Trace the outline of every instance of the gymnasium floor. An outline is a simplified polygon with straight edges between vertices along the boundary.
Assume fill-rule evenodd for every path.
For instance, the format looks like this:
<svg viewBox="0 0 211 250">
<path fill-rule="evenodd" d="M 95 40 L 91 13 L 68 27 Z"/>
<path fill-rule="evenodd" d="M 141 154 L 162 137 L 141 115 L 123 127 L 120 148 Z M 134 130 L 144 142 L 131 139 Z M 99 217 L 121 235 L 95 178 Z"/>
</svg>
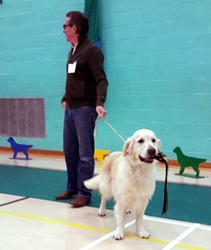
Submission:
<svg viewBox="0 0 211 250">
<path fill-rule="evenodd" d="M 120 241 L 116 241 L 112 239 L 112 232 L 115 228 L 115 222 L 113 216 L 113 210 L 108 210 L 106 217 L 100 219 L 97 215 L 98 208 L 91 206 L 75 209 L 71 208 L 67 202 L 59 202 L 52 200 L 34 198 L 23 195 L 15 195 L 16 191 L 8 193 L 1 191 L 5 188 L 1 182 L 0 196 L 0 249 L 5 250 L 72 250 L 101 249 L 99 250 L 116 249 L 127 250 L 132 249 L 155 250 L 167 250 L 171 249 L 176 250 L 184 249 L 193 250 L 211 250 L 211 223 L 200 223 L 178 220 L 146 215 L 144 219 L 145 226 L 152 236 L 148 239 L 141 239 L 136 236 L 133 215 L 128 215 L 124 240 Z M 46 157 L 35 155 L 29 155 L 32 159 L 27 161 L 10 159 L 11 155 L 8 153 L 0 151 L 0 165 L 11 169 L 14 166 L 24 169 L 35 169 L 65 171 L 65 165 L 62 157 Z M 169 183 L 174 183 L 205 187 L 211 191 L 211 170 L 201 168 L 200 175 L 205 177 L 200 179 L 177 176 L 178 168 L 170 166 L 169 173 Z M 160 166 L 157 172 L 157 181 L 164 181 L 164 167 Z M 195 200 L 195 205 L 200 206 L 200 200 Z M 96 172 L 100 172 L 99 163 L 96 168 Z M 194 207 L 187 208 L 191 210 L 197 209 Z M 65 187 L 65 182 L 61 190 Z M 185 200 L 187 197 L 181 197 Z M 10 190 L 14 187 L 10 186 Z"/>
</svg>

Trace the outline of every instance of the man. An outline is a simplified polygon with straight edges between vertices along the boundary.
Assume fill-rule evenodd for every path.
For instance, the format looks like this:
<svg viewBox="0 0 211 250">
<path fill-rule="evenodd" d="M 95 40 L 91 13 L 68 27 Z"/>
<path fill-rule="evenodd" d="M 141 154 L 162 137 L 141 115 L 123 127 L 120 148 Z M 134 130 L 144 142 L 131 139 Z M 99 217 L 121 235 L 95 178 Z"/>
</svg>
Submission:
<svg viewBox="0 0 211 250">
<path fill-rule="evenodd" d="M 84 185 L 84 181 L 92 177 L 94 173 L 94 130 L 97 117 L 105 117 L 106 113 L 106 110 L 103 106 L 106 99 L 107 89 L 108 84 L 103 65 L 103 54 L 99 48 L 87 38 L 89 27 L 87 17 L 79 11 L 72 11 L 67 13 L 63 27 L 63 31 L 66 37 L 67 42 L 71 42 L 72 48 L 69 54 L 66 69 L 67 74 L 65 95 L 62 99 L 62 105 L 65 111 L 63 141 L 64 139 L 64 152 L 67 170 L 67 186 L 65 192 L 56 196 L 56 200 L 75 198 L 70 204 L 74 207 L 82 207 L 88 205 L 91 199 L 91 190 L 88 190 Z"/>
</svg>

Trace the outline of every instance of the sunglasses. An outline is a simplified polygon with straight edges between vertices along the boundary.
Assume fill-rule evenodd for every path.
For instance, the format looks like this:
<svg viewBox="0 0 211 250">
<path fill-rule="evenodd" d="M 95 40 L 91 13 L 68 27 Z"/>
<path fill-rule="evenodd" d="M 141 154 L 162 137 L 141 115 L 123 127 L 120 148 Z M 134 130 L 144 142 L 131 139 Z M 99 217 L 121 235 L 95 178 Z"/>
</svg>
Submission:
<svg viewBox="0 0 211 250">
<path fill-rule="evenodd" d="M 63 27 L 63 29 L 66 29 L 66 27 L 72 27 L 74 25 L 68 24 L 64 24 Z"/>
</svg>

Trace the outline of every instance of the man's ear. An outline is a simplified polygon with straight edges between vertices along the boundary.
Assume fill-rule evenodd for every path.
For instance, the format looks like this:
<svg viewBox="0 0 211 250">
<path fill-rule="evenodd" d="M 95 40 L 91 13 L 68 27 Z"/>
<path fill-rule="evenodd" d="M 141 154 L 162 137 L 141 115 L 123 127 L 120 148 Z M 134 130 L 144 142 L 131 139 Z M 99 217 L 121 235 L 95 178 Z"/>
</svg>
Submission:
<svg viewBox="0 0 211 250">
<path fill-rule="evenodd" d="M 128 153 L 128 151 L 130 147 L 131 142 L 131 138 L 128 138 L 123 147 L 123 156 L 126 156 Z"/>
<path fill-rule="evenodd" d="M 73 23 L 72 28 L 75 33 L 77 30 L 77 28 L 75 24 L 74 25 Z"/>
</svg>

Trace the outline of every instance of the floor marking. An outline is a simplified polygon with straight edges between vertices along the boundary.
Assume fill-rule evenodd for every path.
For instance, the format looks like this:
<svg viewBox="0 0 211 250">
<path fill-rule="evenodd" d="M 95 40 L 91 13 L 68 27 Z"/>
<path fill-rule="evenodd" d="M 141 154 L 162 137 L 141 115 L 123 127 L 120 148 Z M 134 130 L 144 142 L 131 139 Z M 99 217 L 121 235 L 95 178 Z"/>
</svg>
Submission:
<svg viewBox="0 0 211 250">
<path fill-rule="evenodd" d="M 87 245 L 80 249 L 81 250 L 91 249 L 93 247 L 104 241 L 109 238 L 113 235 L 114 231 L 108 230 L 109 229 L 98 228 L 86 225 L 81 224 L 62 221 L 54 219 L 46 218 L 38 216 L 24 214 L 2 210 L 0 210 L 0 214 L 14 216 L 26 219 L 30 219 L 32 220 L 45 222 L 54 224 L 67 226 L 79 229 L 81 229 L 98 232 L 107 234 L 95 241 Z M 124 235 L 128 238 L 133 238 L 141 240 L 146 240 L 149 242 L 155 243 L 163 245 L 167 245 L 167 246 L 161 250 L 163 250 L 172 249 L 170 248 L 166 248 L 169 246 L 175 246 L 179 248 L 191 250 L 206 250 L 203 248 L 199 248 L 192 246 L 181 244 L 177 244 L 182 238 L 183 235 L 183 238 L 195 229 L 195 228 L 200 226 L 200 224 L 193 224 L 189 229 L 185 231 L 182 235 L 169 244 L 169 242 L 164 240 L 150 238 L 148 239 L 143 239 L 135 235 L 130 234 L 126 234 Z M 125 225 L 125 228 L 130 226 L 134 224 L 136 220 L 133 220 Z M 157 220 L 157 219 L 144 216 L 146 220 L 158 221 Z M 164 221 L 161 218 L 160 222 Z"/>
<path fill-rule="evenodd" d="M 199 228 L 203 230 L 211 231 L 211 226 L 209 229 L 209 227 L 204 225 L 200 225 Z"/>
<path fill-rule="evenodd" d="M 189 228 L 190 226 L 194 224 L 195 223 L 189 222 L 178 221 L 171 219 L 166 218 L 152 217 L 154 216 L 150 217 L 145 215 L 144 218 L 145 220 L 154 221 L 167 224 L 180 226 L 187 227 Z M 211 228 L 209 225 L 207 225 L 207 227 L 209 226 L 210 228 L 210 229 L 207 230 L 211 230 Z M 201 225 L 200 228 L 202 227 Z M 204 227 L 206 227 L 205 225 Z"/>
<path fill-rule="evenodd" d="M 87 250 L 92 248 L 93 247 L 94 247 L 104 241 L 113 236 L 113 235 L 115 231 L 112 231 L 112 232 L 102 237 L 97 240 L 92 242 L 81 248 L 78 250 Z M 126 228 L 134 224 L 135 222 L 135 220 L 134 220 L 130 222 L 125 225 L 125 229 Z"/>
<path fill-rule="evenodd" d="M 15 203 L 21 201 L 28 199 L 30 197 L 22 197 L 24 198 L 17 199 L 6 203 L 0 204 L 0 208 L 2 206 L 4 206 Z"/>
<path fill-rule="evenodd" d="M 95 231 L 103 233 L 109 233 L 110 231 L 110 230 L 99 228 L 97 228 L 90 226 L 74 223 L 62 221 L 54 219 L 46 218 L 38 216 L 22 214 L 20 213 L 12 212 L 8 211 L 0 210 L 0 214 L 10 215 L 23 218 L 25 219 L 29 219 L 38 221 L 47 222 L 49 223 L 63 225 L 72 227 L 80 229 L 86 229 L 91 231 Z"/>
<path fill-rule="evenodd" d="M 150 217 L 146 215 L 144 215 L 144 219 L 151 221 L 154 221 L 163 223 L 176 225 L 189 227 L 189 226 L 193 224 L 193 223 L 184 222 L 176 221 L 171 219 L 165 218 L 154 217 Z"/>
<path fill-rule="evenodd" d="M 87 250 L 91 249 L 104 241 L 112 237 L 115 231 L 112 231 L 112 232 L 102 237 L 97 240 L 92 242 L 81 248 L 78 250 Z M 125 237 L 138 239 L 145 240 L 149 242 L 166 245 L 170 243 L 169 242 L 164 240 L 155 239 L 151 238 L 146 239 L 140 238 L 141 237 L 134 235 L 125 233 Z M 177 244 L 173 245 L 179 248 L 191 250 L 205 250 L 207 249 L 201 248 L 200 248 L 183 244 L 179 244 L 175 243 Z M 135 222 L 135 220 L 133 220 L 125 225 L 125 229 L 126 228 L 134 224 Z M 149 220 L 154 220 L 150 218 Z M 162 249 L 163 250 L 166 248 Z"/>
<path fill-rule="evenodd" d="M 112 231 L 107 229 L 97 228 L 80 224 L 68 222 L 58 220 L 54 219 L 46 218 L 38 216 L 22 214 L 20 213 L 13 212 L 2 210 L 0 210 L 0 214 L 3 214 L 10 215 L 27 219 L 29 219 L 46 222 L 54 224 L 59 224 L 73 227 L 83 229 L 91 230 L 104 233 L 109 233 Z M 131 225 L 135 222 L 133 221 L 132 220 Z M 128 224 L 125 225 L 129 225 L 129 222 Z"/>
<path fill-rule="evenodd" d="M 178 243 L 193 231 L 201 225 L 199 224 L 194 224 L 191 226 L 185 231 L 171 242 L 167 246 L 162 249 L 163 250 L 169 250 L 173 248 L 173 247 L 177 245 L 177 243 Z"/>
</svg>

